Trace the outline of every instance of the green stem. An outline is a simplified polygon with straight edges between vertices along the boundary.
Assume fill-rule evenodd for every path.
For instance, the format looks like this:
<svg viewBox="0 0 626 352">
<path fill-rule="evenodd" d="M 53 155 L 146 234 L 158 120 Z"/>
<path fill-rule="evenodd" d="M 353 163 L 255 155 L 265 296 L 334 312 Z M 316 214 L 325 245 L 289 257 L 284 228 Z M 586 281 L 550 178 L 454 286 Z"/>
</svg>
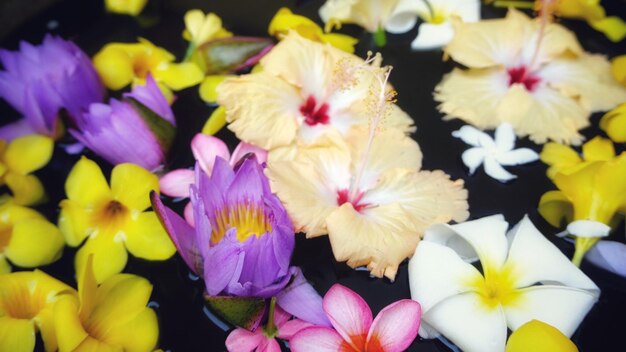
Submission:
<svg viewBox="0 0 626 352">
<path fill-rule="evenodd" d="M 272 297 L 270 303 L 268 318 L 268 321 L 265 327 L 265 331 L 266 335 L 273 337 L 277 332 L 277 327 L 275 326 L 274 319 L 274 315 L 276 304 L 276 297 Z"/>
<path fill-rule="evenodd" d="M 379 27 L 377 31 L 374 34 L 374 41 L 377 47 L 383 47 L 386 45 L 387 41 L 386 37 L 386 33 L 383 27 Z"/>
<path fill-rule="evenodd" d="M 576 237 L 575 247 L 575 251 L 571 262 L 579 268 L 585 255 L 598 241 L 601 238 L 597 237 Z"/>
<path fill-rule="evenodd" d="M 183 61 L 184 62 L 185 62 L 189 60 L 191 56 L 194 52 L 196 48 L 196 46 L 191 42 L 190 42 L 185 54 Z"/>
<path fill-rule="evenodd" d="M 534 2 L 532 1 L 525 1 L 505 0 L 497 0 L 493 3 L 495 7 L 511 7 L 523 9 L 533 9 L 534 7 Z"/>
</svg>

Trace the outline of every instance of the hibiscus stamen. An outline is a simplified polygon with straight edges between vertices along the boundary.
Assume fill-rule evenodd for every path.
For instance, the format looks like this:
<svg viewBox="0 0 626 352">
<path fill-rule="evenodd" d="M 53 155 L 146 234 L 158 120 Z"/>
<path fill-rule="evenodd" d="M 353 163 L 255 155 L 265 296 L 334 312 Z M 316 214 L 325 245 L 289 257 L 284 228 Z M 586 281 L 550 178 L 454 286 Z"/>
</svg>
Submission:
<svg viewBox="0 0 626 352">
<path fill-rule="evenodd" d="M 547 24 L 551 22 L 553 18 L 553 14 L 556 8 L 558 0 L 537 0 L 535 3 L 535 10 L 539 12 L 539 18 L 540 24 L 539 31 L 533 55 L 529 65 L 528 66 L 529 70 L 527 71 L 529 72 L 533 71 L 540 51 L 542 42 L 545 37 L 545 35 Z"/>
<path fill-rule="evenodd" d="M 347 189 L 337 190 L 337 201 L 338 207 L 346 203 L 350 203 L 357 212 L 360 212 L 365 209 L 372 205 L 368 203 L 360 203 L 365 193 L 363 192 L 358 192 L 356 197 L 352 198 L 349 196 L 349 192 Z"/>
</svg>

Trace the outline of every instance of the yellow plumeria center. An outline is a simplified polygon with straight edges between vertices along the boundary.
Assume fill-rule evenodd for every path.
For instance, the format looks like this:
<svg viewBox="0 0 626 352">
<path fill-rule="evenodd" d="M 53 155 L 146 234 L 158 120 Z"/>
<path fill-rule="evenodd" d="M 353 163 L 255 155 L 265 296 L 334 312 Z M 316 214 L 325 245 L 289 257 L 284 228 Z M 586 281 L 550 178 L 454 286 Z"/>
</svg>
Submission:
<svg viewBox="0 0 626 352">
<path fill-rule="evenodd" d="M 448 16 L 446 12 L 440 9 L 432 9 L 432 10 L 428 17 L 424 18 L 424 20 L 432 24 L 441 24 L 445 22 L 447 20 Z"/>
<path fill-rule="evenodd" d="M 107 202 L 94 213 L 94 222 L 99 228 L 105 232 L 112 232 L 114 233 L 125 227 L 126 224 L 130 217 L 130 210 L 123 204 L 115 199 Z"/>
<path fill-rule="evenodd" d="M 16 319 L 23 319 L 30 320 L 37 316 L 41 310 L 45 307 L 47 298 L 42 292 L 35 287 L 35 281 L 17 285 L 11 289 L 1 293 L 0 303 L 5 313 L 10 317 Z"/>
<path fill-rule="evenodd" d="M 515 280 L 510 269 L 505 269 L 501 270 L 485 270 L 485 276 L 477 279 L 472 284 L 475 290 L 481 297 L 481 302 L 487 306 L 493 308 L 499 305 L 508 305 L 514 302 L 518 297 L 518 292 L 514 284 Z"/>
<path fill-rule="evenodd" d="M 237 239 L 241 242 L 246 241 L 249 237 L 254 235 L 258 237 L 267 232 L 271 232 L 272 228 L 262 207 L 256 204 L 245 203 L 241 203 L 230 207 L 226 206 L 221 211 L 216 214 L 211 239 L 213 244 L 218 243 L 230 229 L 237 228 Z"/>
</svg>

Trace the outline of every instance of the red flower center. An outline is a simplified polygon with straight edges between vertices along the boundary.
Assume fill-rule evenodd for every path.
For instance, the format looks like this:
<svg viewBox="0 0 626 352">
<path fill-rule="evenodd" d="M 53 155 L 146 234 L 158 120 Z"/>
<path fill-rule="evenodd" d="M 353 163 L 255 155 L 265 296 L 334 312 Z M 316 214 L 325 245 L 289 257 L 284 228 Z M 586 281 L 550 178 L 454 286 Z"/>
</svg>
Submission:
<svg viewBox="0 0 626 352">
<path fill-rule="evenodd" d="M 527 90 L 532 92 L 536 87 L 541 80 L 538 76 L 534 75 L 527 70 L 526 66 L 518 66 L 520 67 L 509 68 L 507 71 L 509 75 L 509 86 L 516 84 L 523 84 Z"/>
<path fill-rule="evenodd" d="M 329 117 L 328 112 L 329 108 L 328 104 L 325 103 L 318 106 L 317 102 L 314 96 L 309 96 L 304 104 L 300 106 L 300 111 L 305 118 L 304 122 L 310 126 L 314 126 L 318 124 L 329 124 Z"/>
<path fill-rule="evenodd" d="M 363 199 L 364 194 L 363 192 L 359 192 L 354 199 L 350 199 L 349 190 L 347 189 L 337 190 L 337 202 L 338 206 L 348 203 L 352 204 L 353 208 L 358 212 L 372 205 L 368 203 L 361 203 L 362 197 Z"/>
</svg>

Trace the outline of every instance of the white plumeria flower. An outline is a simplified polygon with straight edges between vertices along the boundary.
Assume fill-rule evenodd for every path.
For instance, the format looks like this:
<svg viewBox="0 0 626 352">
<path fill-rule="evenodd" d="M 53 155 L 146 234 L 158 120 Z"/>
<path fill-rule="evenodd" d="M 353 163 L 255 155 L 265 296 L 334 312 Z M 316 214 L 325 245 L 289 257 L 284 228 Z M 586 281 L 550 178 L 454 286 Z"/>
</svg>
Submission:
<svg viewBox="0 0 626 352">
<path fill-rule="evenodd" d="M 453 136 L 462 140 L 466 143 L 473 146 L 462 154 L 463 163 L 469 168 L 470 175 L 474 173 L 479 166 L 483 163 L 486 174 L 495 179 L 504 182 L 511 180 L 517 177 L 505 170 L 502 166 L 520 165 L 538 160 L 539 156 L 536 152 L 528 148 L 524 148 L 514 149 L 515 143 L 515 136 L 513 128 L 509 123 L 503 123 L 495 130 L 495 140 L 487 134 L 474 127 L 467 125 L 456 131 L 452 132 Z"/>
<path fill-rule="evenodd" d="M 455 225 L 435 225 L 429 228 L 409 263 L 409 281 L 412 298 L 421 304 L 423 311 L 420 335 L 429 338 L 442 334 L 466 352 L 504 352 L 508 328 L 513 331 L 535 318 L 559 329 L 566 336 L 571 336 L 598 298 L 600 290 L 593 282 L 536 229 L 527 216 L 506 235 L 508 224 L 502 215 L 495 215 Z M 482 273 L 469 262 L 476 258 L 480 260 Z"/>
<path fill-rule="evenodd" d="M 439 48 L 448 44 L 454 36 L 454 30 L 451 21 L 452 17 L 457 17 L 466 22 L 476 22 L 480 20 L 480 1 L 476 0 L 417 0 L 415 3 L 415 10 L 423 22 L 419 27 L 418 35 L 414 40 L 411 45 L 413 49 L 430 49 Z"/>
</svg>

